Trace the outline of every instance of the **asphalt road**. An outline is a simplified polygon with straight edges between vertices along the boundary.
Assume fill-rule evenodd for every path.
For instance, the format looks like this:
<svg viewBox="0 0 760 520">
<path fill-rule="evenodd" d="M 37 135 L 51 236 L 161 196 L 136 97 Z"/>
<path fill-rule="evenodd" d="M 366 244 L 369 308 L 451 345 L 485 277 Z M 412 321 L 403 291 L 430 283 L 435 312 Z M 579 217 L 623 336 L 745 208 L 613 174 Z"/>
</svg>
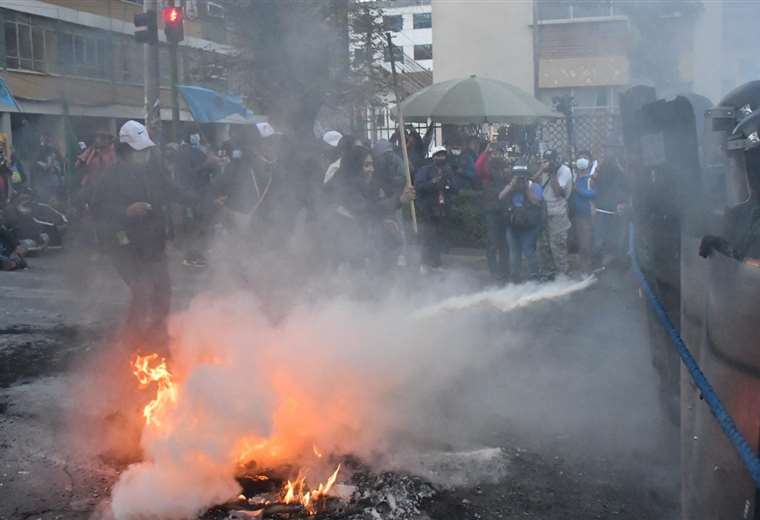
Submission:
<svg viewBox="0 0 760 520">
<path fill-rule="evenodd" d="M 488 329 L 497 342 L 529 337 L 519 348 L 506 349 L 499 362 L 472 369 L 440 399 L 447 403 L 440 412 L 478 425 L 467 432 L 469 444 L 503 448 L 509 457 L 509 472 L 497 483 L 443 491 L 427 510 L 433 519 L 592 519 L 669 520 L 678 518 L 678 451 L 676 429 L 666 418 L 657 396 L 657 376 L 651 366 L 651 354 L 640 300 L 630 273 L 607 271 L 592 288 L 561 301 L 541 305 L 535 310 L 493 315 Z M 79 383 L 74 368 L 102 350 L 117 325 L 128 294 L 106 262 L 59 257 L 32 259 L 31 270 L 2 274 L 3 304 L 0 313 L 0 519 L 72 519 L 96 517 L 122 466 L 97 451 L 87 434 L 89 429 L 102 427 L 102 418 L 86 417 L 72 389 Z M 207 274 L 181 268 L 175 258 L 176 306 L 185 304 Z M 483 274 L 468 267 L 461 276 L 472 287 L 482 286 Z M 471 267 L 482 260 L 453 261 Z M 73 428 L 69 419 L 75 410 L 78 422 Z"/>
</svg>

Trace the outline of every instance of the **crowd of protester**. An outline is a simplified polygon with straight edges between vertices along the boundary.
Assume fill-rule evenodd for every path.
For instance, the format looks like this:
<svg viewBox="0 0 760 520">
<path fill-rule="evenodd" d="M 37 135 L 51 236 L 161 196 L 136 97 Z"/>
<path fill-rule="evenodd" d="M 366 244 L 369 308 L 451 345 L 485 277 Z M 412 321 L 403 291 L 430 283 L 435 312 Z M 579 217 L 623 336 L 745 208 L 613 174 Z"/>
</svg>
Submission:
<svg viewBox="0 0 760 520">
<path fill-rule="evenodd" d="M 332 129 L 311 143 L 277 132 L 268 122 L 249 127 L 232 127 L 228 139 L 219 146 L 209 142 L 200 127 L 191 127 L 178 143 L 167 143 L 159 155 L 153 141 L 146 154 L 129 147 L 127 134 L 140 130 L 127 123 L 116 137 L 105 129 L 97 129 L 90 143 L 81 140 L 71 175 L 65 175 L 62 155 L 47 134 L 41 134 L 33 152 L 29 176 L 0 135 L 0 268 L 9 270 L 27 267 L 25 257 L 63 244 L 70 217 L 76 229 L 68 239 L 97 252 L 146 234 L 146 251 L 164 244 L 156 236 L 177 237 L 186 267 L 206 267 L 213 233 L 220 228 L 231 233 L 248 232 L 260 246 L 277 250 L 300 222 L 309 227 L 316 267 L 329 270 L 360 268 L 383 272 L 412 263 L 424 273 L 441 268 L 452 225 L 452 205 L 462 190 L 475 193 L 483 228 L 488 266 L 494 279 L 501 282 L 551 278 L 558 274 L 589 273 L 601 264 L 604 256 L 620 256 L 625 238 L 623 219 L 628 198 L 620 161 L 614 149 L 608 149 L 601 165 L 587 151 L 579 151 L 571 164 L 551 149 L 534 155 L 507 141 L 467 136 L 461 146 L 432 146 L 432 126 L 423 136 L 411 128 L 371 144 Z M 143 218 L 132 230 L 108 229 L 117 217 L 112 211 L 129 192 L 148 191 L 143 199 L 153 198 L 161 207 L 159 212 L 153 203 L 131 209 L 132 216 L 162 213 L 152 232 Z M 156 172 L 140 182 L 125 165 L 137 157 Z M 408 203 L 414 201 L 419 221 L 419 236 L 412 233 Z M 408 185 L 399 136 L 405 137 L 412 185 Z M 122 169 L 122 179 L 114 184 L 108 172 Z M 119 265 L 119 270 L 125 278 L 134 266 Z M 152 186 L 153 177 L 168 181 L 160 186 Z M 411 263 L 415 246 L 419 246 L 419 259 Z"/>
</svg>

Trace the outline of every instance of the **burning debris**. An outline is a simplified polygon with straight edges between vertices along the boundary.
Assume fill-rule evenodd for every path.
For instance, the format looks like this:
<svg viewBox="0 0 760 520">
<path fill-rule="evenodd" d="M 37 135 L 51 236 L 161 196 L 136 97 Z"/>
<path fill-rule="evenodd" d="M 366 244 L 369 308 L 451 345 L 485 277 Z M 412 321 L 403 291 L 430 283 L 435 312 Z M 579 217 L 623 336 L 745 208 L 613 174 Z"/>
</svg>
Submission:
<svg viewBox="0 0 760 520">
<path fill-rule="evenodd" d="M 317 490 L 307 491 L 305 476 L 294 481 L 286 480 L 284 484 L 276 477 L 261 475 L 237 477 L 243 491 L 236 501 L 214 508 L 203 516 L 203 520 L 243 520 L 255 518 L 287 519 L 306 518 L 360 520 L 417 520 L 425 517 L 424 511 L 427 502 L 435 496 L 436 490 L 431 484 L 420 478 L 393 472 L 375 473 L 355 459 L 347 457 L 346 464 L 351 475 L 347 483 L 338 483 L 341 466 Z"/>
</svg>

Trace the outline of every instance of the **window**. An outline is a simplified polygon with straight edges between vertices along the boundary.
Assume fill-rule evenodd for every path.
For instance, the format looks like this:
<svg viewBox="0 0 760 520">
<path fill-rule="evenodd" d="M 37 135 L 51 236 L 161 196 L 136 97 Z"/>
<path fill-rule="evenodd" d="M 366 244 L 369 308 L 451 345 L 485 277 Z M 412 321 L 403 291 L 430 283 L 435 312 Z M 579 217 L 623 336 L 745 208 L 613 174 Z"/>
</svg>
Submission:
<svg viewBox="0 0 760 520">
<path fill-rule="evenodd" d="M 135 42 L 133 38 L 126 38 L 119 42 L 115 50 L 118 55 L 117 78 L 119 81 L 127 83 L 135 83 L 139 84 L 143 82 L 144 74 L 144 53 L 142 44 Z"/>
<path fill-rule="evenodd" d="M 431 60 L 433 57 L 432 52 L 432 45 L 428 44 L 424 45 L 414 45 L 414 60 Z"/>
<path fill-rule="evenodd" d="M 48 65 L 53 62 L 49 59 L 48 44 L 54 42 L 55 32 L 36 25 L 32 25 L 32 17 L 19 15 L 14 19 L 5 22 L 5 36 L 6 64 L 8 68 L 34 70 L 41 72 L 48 72 Z"/>
<path fill-rule="evenodd" d="M 431 13 L 419 13 L 413 15 L 413 29 L 424 29 L 432 27 L 432 17 Z"/>
<path fill-rule="evenodd" d="M 384 30 L 392 32 L 398 32 L 402 31 L 403 27 L 403 17 L 400 15 L 395 15 L 391 16 L 383 16 L 383 26 Z"/>
<path fill-rule="evenodd" d="M 404 57 L 403 48 L 397 46 L 393 46 L 393 57 L 396 62 L 404 62 Z M 384 62 L 391 62 L 391 56 L 388 47 L 384 47 Z"/>
<path fill-rule="evenodd" d="M 580 18 L 599 17 L 612 16 L 614 12 L 613 0 L 538 0 L 538 20 L 554 20 Z"/>
<path fill-rule="evenodd" d="M 225 15 L 225 10 L 223 6 L 219 4 L 212 2 L 207 2 L 207 13 L 209 17 L 215 18 L 224 19 Z"/>
<path fill-rule="evenodd" d="M 62 33 L 59 42 L 60 61 L 65 73 L 86 77 L 101 78 L 105 77 L 107 64 L 110 63 L 108 43 L 103 39 L 77 34 Z"/>
</svg>

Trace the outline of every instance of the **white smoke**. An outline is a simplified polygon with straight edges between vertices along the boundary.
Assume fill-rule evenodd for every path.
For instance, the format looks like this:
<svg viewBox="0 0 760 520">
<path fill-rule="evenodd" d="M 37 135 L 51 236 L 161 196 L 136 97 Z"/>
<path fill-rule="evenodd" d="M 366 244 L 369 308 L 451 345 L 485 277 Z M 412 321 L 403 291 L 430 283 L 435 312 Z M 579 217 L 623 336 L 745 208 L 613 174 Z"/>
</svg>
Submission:
<svg viewBox="0 0 760 520">
<path fill-rule="evenodd" d="M 486 362 L 505 347 L 488 348 L 482 304 L 490 304 L 505 311 L 548 299 L 559 298 L 589 286 L 593 280 L 578 282 L 563 281 L 537 286 L 514 286 L 453 299 L 427 308 L 421 298 L 390 296 L 379 301 L 361 301 L 340 297 L 296 307 L 276 325 L 267 320 L 248 295 L 198 296 L 187 310 L 172 319 L 172 367 L 181 382 L 178 404 L 167 416 L 168 430 L 145 429 L 142 440 L 145 461 L 128 467 L 113 490 L 112 509 L 116 519 L 154 518 L 167 519 L 190 518 L 211 506 L 235 498 L 240 491 L 235 479 L 235 448 L 244 437 L 284 439 L 286 446 L 272 460 L 259 462 L 307 464 L 299 457 L 314 444 L 327 454 L 351 453 L 370 461 L 402 452 L 405 442 L 414 444 L 414 450 L 426 450 L 441 442 L 456 443 L 456 432 L 450 428 L 440 429 L 435 403 L 463 372 Z M 484 346 L 474 355 L 473 344 Z"/>
</svg>

